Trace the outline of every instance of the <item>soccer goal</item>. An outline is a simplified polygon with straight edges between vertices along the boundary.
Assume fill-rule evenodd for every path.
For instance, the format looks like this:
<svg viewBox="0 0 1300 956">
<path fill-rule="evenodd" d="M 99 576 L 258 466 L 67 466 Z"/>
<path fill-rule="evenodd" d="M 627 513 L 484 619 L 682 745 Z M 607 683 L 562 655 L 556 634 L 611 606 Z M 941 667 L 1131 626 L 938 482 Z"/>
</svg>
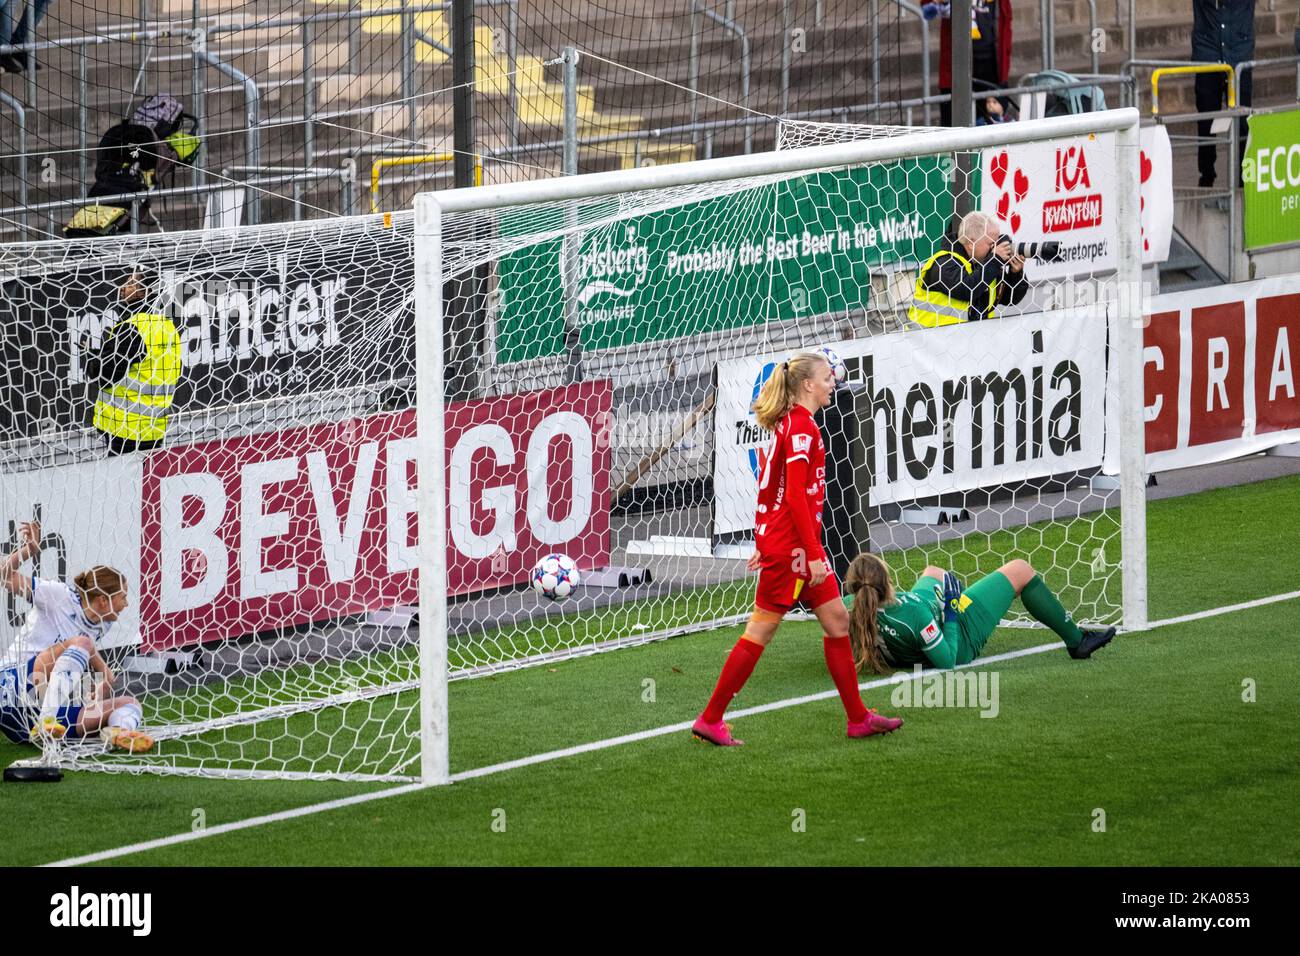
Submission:
<svg viewBox="0 0 1300 956">
<path fill-rule="evenodd" d="M 904 576 L 935 562 L 972 577 L 1024 556 L 1082 618 L 1134 627 L 1145 625 L 1144 472 L 1141 371 L 1141 236 L 1138 113 L 1122 110 L 967 130 L 801 125 L 783 128 L 773 153 L 419 195 L 413 213 L 200 234 L 0 249 L 8 334 L 28 358 L 8 384 L 1 479 L 7 527 L 39 515 L 45 537 L 36 576 L 64 580 L 95 563 L 122 569 L 132 598 L 104 648 L 158 741 L 148 754 L 110 752 L 92 737 L 48 746 L 42 760 L 77 769 L 228 776 L 447 782 L 449 774 L 448 682 L 732 626 L 749 616 L 756 471 L 767 439 L 748 411 L 756 390 L 780 360 L 799 350 L 828 347 L 844 380 L 821 421 L 829 451 L 828 537 L 834 557 L 870 547 Z M 923 327 L 910 316 L 919 272 L 963 213 L 980 210 L 1024 248 L 1026 292 L 982 321 Z M 109 387 L 109 342 L 140 312 L 167 318 L 183 363 L 160 446 L 116 455 L 90 418 Z M 10 595 L 1 635 L 9 661 L 30 657 L 27 605 Z M 533 572 L 552 555 L 570 557 L 577 571 L 557 588 L 556 563 Z M 134 275 L 147 291 L 138 302 L 123 293 Z"/>
</svg>

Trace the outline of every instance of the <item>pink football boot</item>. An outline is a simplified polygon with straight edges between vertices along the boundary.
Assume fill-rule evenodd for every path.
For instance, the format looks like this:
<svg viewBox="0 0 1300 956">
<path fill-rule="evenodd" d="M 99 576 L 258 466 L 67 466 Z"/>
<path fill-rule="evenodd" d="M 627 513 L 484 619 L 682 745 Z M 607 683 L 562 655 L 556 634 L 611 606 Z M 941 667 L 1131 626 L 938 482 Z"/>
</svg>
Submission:
<svg viewBox="0 0 1300 956">
<path fill-rule="evenodd" d="M 693 723 L 692 734 L 698 738 L 719 746 L 742 746 L 744 742 L 731 736 L 729 725 L 722 721 L 710 724 L 705 722 L 702 716 Z"/>
<path fill-rule="evenodd" d="M 848 722 L 847 727 L 847 736 L 851 738 L 861 738 L 879 734 L 886 734 L 894 731 L 901 727 L 903 720 L 899 718 L 885 717 L 868 708 L 866 717 L 860 722 Z"/>
</svg>

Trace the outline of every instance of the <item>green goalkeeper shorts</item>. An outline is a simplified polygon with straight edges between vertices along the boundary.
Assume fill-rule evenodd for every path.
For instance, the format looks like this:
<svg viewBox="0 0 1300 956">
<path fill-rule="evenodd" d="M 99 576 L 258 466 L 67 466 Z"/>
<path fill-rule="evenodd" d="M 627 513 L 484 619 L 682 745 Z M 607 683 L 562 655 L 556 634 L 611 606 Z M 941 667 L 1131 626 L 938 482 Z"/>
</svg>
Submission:
<svg viewBox="0 0 1300 956">
<path fill-rule="evenodd" d="M 960 600 L 958 621 L 963 638 L 957 664 L 968 663 L 979 655 L 985 645 L 1016 598 L 1015 588 L 1002 572 L 995 572 L 976 582 L 964 591 Z"/>
</svg>

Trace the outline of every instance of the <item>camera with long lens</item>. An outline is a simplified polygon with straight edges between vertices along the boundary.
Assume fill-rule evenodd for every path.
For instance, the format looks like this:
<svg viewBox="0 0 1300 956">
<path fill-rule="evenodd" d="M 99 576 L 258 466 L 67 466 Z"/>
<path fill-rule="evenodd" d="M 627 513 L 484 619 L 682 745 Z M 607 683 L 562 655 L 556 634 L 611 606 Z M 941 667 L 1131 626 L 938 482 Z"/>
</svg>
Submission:
<svg viewBox="0 0 1300 956">
<path fill-rule="evenodd" d="M 1060 251 L 1060 243 L 1056 241 L 1030 242 L 1015 242 L 1010 235 L 1003 234 L 999 236 L 999 242 L 1011 243 L 1016 254 L 1027 260 L 1037 258 L 1046 262 L 1062 261 L 1063 257 Z"/>
</svg>

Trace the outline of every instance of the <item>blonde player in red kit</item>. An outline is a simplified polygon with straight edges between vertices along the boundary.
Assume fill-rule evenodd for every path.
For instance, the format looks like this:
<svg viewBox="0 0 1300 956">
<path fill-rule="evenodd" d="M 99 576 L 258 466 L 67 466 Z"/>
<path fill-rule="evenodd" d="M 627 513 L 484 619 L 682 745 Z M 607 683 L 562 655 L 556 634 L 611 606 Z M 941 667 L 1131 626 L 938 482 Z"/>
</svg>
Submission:
<svg viewBox="0 0 1300 956">
<path fill-rule="evenodd" d="M 775 367 L 753 406 L 758 425 L 775 433 L 760 472 L 756 521 L 756 549 L 748 568 L 760 571 L 754 610 L 744 633 L 731 651 L 708 705 L 692 727 L 694 736 L 723 747 L 743 744 L 732 736 L 722 716 L 734 696 L 742 689 L 785 614 L 801 601 L 811 608 L 825 631 L 823 643 L 826 663 L 848 717 L 847 736 L 862 737 L 891 732 L 902 724 L 902 719 L 884 717 L 866 708 L 859 695 L 857 672 L 849 639 L 849 616 L 821 542 L 821 513 L 825 495 L 825 447 L 813 414 L 830 404 L 836 381 L 830 363 L 819 353 L 801 353 Z"/>
</svg>

